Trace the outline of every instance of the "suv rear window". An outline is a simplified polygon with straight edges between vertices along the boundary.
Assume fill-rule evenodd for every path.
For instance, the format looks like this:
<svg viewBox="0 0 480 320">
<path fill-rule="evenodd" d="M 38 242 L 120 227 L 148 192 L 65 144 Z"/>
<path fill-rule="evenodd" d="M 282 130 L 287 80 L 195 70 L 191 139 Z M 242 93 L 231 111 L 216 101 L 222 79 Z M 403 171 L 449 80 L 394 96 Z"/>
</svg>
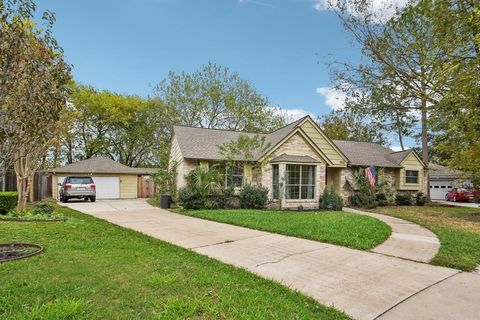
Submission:
<svg viewBox="0 0 480 320">
<path fill-rule="evenodd" d="M 74 184 L 92 184 L 93 182 L 92 178 L 88 177 L 71 177 L 67 178 L 67 183 Z"/>
</svg>

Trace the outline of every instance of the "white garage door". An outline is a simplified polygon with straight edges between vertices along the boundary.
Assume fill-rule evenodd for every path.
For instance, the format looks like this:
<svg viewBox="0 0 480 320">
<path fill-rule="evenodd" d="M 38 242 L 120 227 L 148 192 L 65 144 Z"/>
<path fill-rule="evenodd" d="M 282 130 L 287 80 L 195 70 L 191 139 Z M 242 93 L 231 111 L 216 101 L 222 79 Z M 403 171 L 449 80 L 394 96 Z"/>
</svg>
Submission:
<svg viewBox="0 0 480 320">
<path fill-rule="evenodd" d="M 97 199 L 120 199 L 120 178 L 117 176 L 107 177 L 91 176 L 96 186 L 96 195 Z M 65 177 L 58 177 L 58 183 L 62 183 Z"/>
<path fill-rule="evenodd" d="M 445 195 L 452 189 L 452 185 L 453 181 L 447 181 L 449 180 L 441 181 L 443 180 L 439 180 L 437 181 L 430 181 L 430 195 L 431 199 L 438 200 L 443 200 L 445 199 Z"/>
</svg>

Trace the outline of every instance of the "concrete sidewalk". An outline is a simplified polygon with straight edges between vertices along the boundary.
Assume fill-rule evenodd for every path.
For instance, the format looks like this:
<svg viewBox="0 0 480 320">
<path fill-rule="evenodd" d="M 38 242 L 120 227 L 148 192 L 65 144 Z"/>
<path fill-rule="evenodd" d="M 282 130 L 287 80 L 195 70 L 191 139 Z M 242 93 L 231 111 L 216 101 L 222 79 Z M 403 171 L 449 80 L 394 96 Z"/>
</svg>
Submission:
<svg viewBox="0 0 480 320">
<path fill-rule="evenodd" d="M 69 203 L 68 206 L 125 227 L 133 229 L 151 236 L 248 270 L 268 279 L 273 279 L 313 297 L 325 305 L 332 305 L 358 319 L 480 319 L 480 306 L 477 302 L 480 289 L 480 275 L 460 273 L 456 270 L 419 263 L 376 253 L 361 251 L 324 243 L 264 232 L 180 215 L 156 208 L 133 209 L 134 204 L 114 204 L 119 210 L 99 211 L 100 207 L 110 206 L 100 201 L 96 203 Z"/>
<path fill-rule="evenodd" d="M 343 211 L 370 216 L 382 221 L 390 226 L 392 230 L 391 236 L 383 243 L 371 250 L 375 252 L 420 262 L 429 262 L 437 253 L 440 247 L 440 242 L 434 233 L 427 229 L 417 224 L 401 219 L 385 215 L 357 210 L 352 208 L 344 207 Z"/>
</svg>

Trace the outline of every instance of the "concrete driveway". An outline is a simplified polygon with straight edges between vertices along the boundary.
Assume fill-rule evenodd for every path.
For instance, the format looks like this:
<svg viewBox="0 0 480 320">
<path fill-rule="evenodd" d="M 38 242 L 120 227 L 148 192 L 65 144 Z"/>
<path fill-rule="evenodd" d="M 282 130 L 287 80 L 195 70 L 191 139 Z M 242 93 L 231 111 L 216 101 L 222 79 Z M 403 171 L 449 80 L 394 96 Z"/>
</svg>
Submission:
<svg viewBox="0 0 480 320">
<path fill-rule="evenodd" d="M 480 319 L 480 304 L 478 304 L 478 294 L 480 290 L 480 275 L 469 273 L 461 273 L 456 270 L 420 263 L 376 253 L 356 250 L 334 245 L 265 232 L 179 215 L 160 209 L 151 207 L 142 200 L 119 201 L 99 201 L 95 203 L 67 203 L 68 206 L 121 226 L 135 230 L 151 236 L 248 270 L 263 277 L 275 280 L 315 298 L 324 305 L 332 305 L 353 317 L 359 319 Z"/>
<path fill-rule="evenodd" d="M 480 204 L 476 203 L 468 202 L 456 202 L 441 200 L 434 200 L 432 201 L 440 204 L 453 206 L 464 207 L 475 208 L 479 208 L 480 206 Z"/>
</svg>

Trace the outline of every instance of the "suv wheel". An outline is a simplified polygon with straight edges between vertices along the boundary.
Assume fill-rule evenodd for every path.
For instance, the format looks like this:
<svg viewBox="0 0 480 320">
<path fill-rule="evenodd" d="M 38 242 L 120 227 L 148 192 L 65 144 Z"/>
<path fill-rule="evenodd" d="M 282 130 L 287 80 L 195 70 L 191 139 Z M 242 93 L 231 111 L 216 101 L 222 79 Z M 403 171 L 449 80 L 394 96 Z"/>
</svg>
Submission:
<svg viewBox="0 0 480 320">
<path fill-rule="evenodd" d="M 62 203 L 66 203 L 68 200 L 69 199 L 64 196 L 62 196 L 60 200 Z"/>
<path fill-rule="evenodd" d="M 96 197 L 90 197 L 90 201 L 93 202 L 97 201 L 96 200 Z"/>
</svg>

